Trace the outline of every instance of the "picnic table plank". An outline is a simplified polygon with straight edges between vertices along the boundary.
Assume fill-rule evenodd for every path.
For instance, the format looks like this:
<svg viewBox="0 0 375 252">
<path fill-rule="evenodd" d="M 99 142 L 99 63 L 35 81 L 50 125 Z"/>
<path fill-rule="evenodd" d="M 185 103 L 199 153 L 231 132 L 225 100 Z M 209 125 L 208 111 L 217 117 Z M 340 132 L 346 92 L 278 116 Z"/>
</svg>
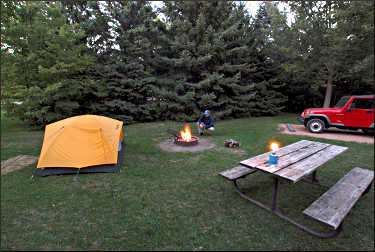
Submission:
<svg viewBox="0 0 375 252">
<path fill-rule="evenodd" d="M 218 174 L 230 180 L 235 180 L 239 178 L 249 174 L 255 172 L 256 170 L 240 165 L 221 172 Z"/>
<path fill-rule="evenodd" d="M 326 192 L 322 196 L 306 209 L 302 212 L 311 217 L 329 225 L 334 228 L 337 229 L 340 224 L 351 209 L 372 181 L 374 175 L 373 171 L 356 167 L 354 168 L 337 182 L 337 183 Z"/>
<path fill-rule="evenodd" d="M 267 162 L 268 162 L 271 151 L 270 151 L 263 154 L 258 155 L 249 159 L 241 161 L 240 164 L 246 166 L 253 168 L 254 168 L 259 165 L 261 165 Z M 302 140 L 300 141 L 299 141 L 281 148 L 278 152 L 279 156 L 280 157 L 281 157 L 297 150 L 303 147 L 308 146 L 314 143 L 314 142 L 307 140 Z"/>
<path fill-rule="evenodd" d="M 274 174 L 289 180 L 295 183 L 304 177 L 308 175 L 331 159 L 335 157 L 348 149 L 349 148 L 335 145 L 331 145 L 326 148 L 321 150 L 310 156 L 302 160 L 274 173 Z"/>
<path fill-rule="evenodd" d="M 269 164 L 267 159 L 267 163 L 259 165 L 255 168 L 261 169 L 267 172 L 273 173 L 299 161 L 320 151 L 330 146 L 330 144 L 317 142 L 315 142 L 310 145 L 305 146 L 295 151 L 291 152 L 290 153 L 279 158 L 279 161 L 277 165 L 273 165 Z"/>
</svg>

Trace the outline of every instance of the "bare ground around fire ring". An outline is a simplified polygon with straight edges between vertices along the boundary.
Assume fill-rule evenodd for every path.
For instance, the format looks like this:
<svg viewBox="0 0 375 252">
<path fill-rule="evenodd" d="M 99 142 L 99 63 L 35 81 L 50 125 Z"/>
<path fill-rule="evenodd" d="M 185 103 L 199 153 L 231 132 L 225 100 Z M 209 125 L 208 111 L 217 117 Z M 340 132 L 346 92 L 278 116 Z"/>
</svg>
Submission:
<svg viewBox="0 0 375 252">
<path fill-rule="evenodd" d="M 216 145 L 208 140 L 206 139 L 200 139 L 198 144 L 193 146 L 182 146 L 178 145 L 173 142 L 173 139 L 169 139 L 167 140 L 162 142 L 157 145 L 163 150 L 170 152 L 198 152 L 200 151 L 214 148 Z"/>
</svg>

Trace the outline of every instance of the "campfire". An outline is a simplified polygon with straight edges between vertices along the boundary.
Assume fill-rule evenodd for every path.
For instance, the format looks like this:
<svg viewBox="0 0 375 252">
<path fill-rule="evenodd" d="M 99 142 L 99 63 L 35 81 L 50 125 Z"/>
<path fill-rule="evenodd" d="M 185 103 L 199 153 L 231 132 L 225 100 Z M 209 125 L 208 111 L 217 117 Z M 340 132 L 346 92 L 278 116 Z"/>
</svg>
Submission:
<svg viewBox="0 0 375 252">
<path fill-rule="evenodd" d="M 180 134 L 176 131 L 169 129 L 168 130 L 169 133 L 173 135 L 174 135 L 174 143 L 178 145 L 185 146 L 190 146 L 197 145 L 199 141 L 199 138 L 194 136 L 192 136 L 191 131 L 189 124 L 186 124 L 183 131 L 182 129 L 180 132 Z"/>
</svg>

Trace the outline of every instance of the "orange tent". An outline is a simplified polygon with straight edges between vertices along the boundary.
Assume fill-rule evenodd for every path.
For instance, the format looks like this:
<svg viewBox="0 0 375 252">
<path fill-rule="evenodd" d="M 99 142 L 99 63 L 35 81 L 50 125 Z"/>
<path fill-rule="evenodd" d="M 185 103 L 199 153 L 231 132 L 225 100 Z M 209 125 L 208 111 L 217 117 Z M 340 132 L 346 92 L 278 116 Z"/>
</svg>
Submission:
<svg viewBox="0 0 375 252">
<path fill-rule="evenodd" d="M 47 125 L 45 129 L 43 144 L 37 166 L 37 168 L 59 168 L 63 167 L 76 169 L 94 166 L 118 163 L 120 146 L 119 145 L 123 140 L 123 122 L 108 117 L 93 115 L 83 115 L 69 118 Z"/>
</svg>

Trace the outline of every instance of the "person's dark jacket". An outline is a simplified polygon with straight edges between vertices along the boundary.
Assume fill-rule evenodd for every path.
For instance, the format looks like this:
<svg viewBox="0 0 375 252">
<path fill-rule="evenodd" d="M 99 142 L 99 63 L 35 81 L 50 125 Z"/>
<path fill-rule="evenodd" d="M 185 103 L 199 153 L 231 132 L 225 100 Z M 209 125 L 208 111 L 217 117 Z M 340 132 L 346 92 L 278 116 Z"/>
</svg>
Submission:
<svg viewBox="0 0 375 252">
<path fill-rule="evenodd" d="M 201 115 L 198 121 L 199 125 L 200 124 L 203 122 L 205 125 L 205 129 L 212 127 L 214 127 L 214 120 L 212 116 L 210 114 L 207 118 L 204 113 L 203 115 Z"/>
</svg>

